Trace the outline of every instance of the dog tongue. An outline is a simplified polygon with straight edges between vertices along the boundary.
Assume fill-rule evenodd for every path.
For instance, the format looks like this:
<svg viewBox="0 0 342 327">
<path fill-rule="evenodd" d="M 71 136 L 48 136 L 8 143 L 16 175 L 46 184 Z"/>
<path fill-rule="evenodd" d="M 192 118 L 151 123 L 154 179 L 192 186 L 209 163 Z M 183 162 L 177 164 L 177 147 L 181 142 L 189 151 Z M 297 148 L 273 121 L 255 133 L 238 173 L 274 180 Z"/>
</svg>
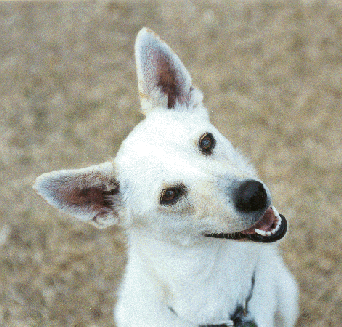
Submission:
<svg viewBox="0 0 342 327">
<path fill-rule="evenodd" d="M 243 231 L 240 233 L 247 234 L 256 234 L 255 229 L 259 229 L 265 231 L 265 232 L 270 231 L 272 230 L 272 226 L 274 223 L 276 219 L 274 212 L 270 206 L 266 211 L 265 213 L 259 221 L 258 221 L 251 227 L 250 228 Z"/>
</svg>

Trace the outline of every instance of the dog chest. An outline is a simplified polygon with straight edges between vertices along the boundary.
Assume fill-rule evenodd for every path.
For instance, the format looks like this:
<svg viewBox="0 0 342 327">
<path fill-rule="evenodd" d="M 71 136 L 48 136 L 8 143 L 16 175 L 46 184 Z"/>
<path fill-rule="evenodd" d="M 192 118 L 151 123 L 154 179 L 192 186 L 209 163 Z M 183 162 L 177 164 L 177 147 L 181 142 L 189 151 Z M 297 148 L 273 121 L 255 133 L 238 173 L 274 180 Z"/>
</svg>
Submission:
<svg viewBox="0 0 342 327">
<path fill-rule="evenodd" d="M 138 279 L 134 276 L 135 283 L 151 284 L 154 289 L 159 290 L 160 300 L 164 305 L 172 309 L 178 316 L 186 321 L 200 325 L 212 321 L 229 320 L 236 310 L 237 306 L 244 304 L 249 295 L 252 285 L 252 277 L 255 272 L 259 255 L 259 247 L 252 244 L 229 242 L 209 242 L 192 247 L 186 248 L 150 239 L 142 239 L 131 239 L 130 256 L 133 256 L 134 267 L 130 267 L 128 271 L 142 271 Z M 125 278 L 131 278 L 128 274 Z"/>
</svg>

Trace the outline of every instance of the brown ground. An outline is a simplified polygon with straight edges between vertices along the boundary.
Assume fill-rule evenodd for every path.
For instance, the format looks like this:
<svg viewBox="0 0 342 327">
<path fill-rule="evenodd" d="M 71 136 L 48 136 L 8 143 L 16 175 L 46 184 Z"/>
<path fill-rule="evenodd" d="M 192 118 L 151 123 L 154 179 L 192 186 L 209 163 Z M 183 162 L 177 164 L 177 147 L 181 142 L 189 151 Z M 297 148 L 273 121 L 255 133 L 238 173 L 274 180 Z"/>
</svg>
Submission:
<svg viewBox="0 0 342 327">
<path fill-rule="evenodd" d="M 56 169 L 83 167 L 104 161 L 115 154 L 121 141 L 140 119 L 133 51 L 135 35 L 142 26 L 149 26 L 161 35 L 175 49 L 191 72 L 196 85 L 202 89 L 214 124 L 250 157 L 273 192 L 275 205 L 290 221 L 290 233 L 281 245 L 286 262 L 299 281 L 301 292 L 301 314 L 298 326 L 340 326 L 342 321 L 342 238 L 341 234 L 342 112 L 342 8 L 335 5 L 299 4 L 295 1 L 232 2 L 224 0 L 181 2 L 172 5 L 155 1 L 131 4 L 122 2 L 0 3 L 0 21 L 1 145 L 0 152 L 1 189 L 0 252 L 0 326 L 112 326 L 112 309 L 125 261 L 124 235 L 116 229 L 99 230 L 87 225 L 70 221 L 45 203 L 30 187 L 37 175 Z"/>
</svg>

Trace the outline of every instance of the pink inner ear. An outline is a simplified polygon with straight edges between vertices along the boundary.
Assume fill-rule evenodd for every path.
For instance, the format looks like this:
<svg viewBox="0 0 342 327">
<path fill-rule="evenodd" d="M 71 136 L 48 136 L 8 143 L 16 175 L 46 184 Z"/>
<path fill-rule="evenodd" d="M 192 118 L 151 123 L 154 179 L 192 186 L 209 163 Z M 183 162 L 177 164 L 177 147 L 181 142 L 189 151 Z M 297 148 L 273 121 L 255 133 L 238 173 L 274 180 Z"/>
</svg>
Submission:
<svg viewBox="0 0 342 327">
<path fill-rule="evenodd" d="M 119 185 L 115 185 L 115 188 L 108 191 L 104 190 L 102 186 L 97 186 L 85 188 L 75 188 L 68 192 L 67 192 L 61 196 L 71 205 L 83 208 L 88 208 L 94 211 L 98 211 L 102 209 L 110 208 L 114 205 L 113 200 L 110 196 L 117 194 L 119 191 Z"/>
<path fill-rule="evenodd" d="M 174 108 L 178 103 L 182 105 L 190 103 L 191 93 L 191 77 L 181 61 L 175 53 L 170 49 L 166 43 L 161 40 L 153 32 L 143 29 L 138 35 L 136 45 L 136 50 L 137 68 L 139 83 L 139 90 L 143 105 L 143 109 L 149 110 L 151 104 L 153 107 L 166 106 L 170 109 Z M 166 100 L 167 96 L 167 103 L 163 102 Z"/>
<path fill-rule="evenodd" d="M 67 199 L 70 204 L 82 207 L 86 207 L 91 206 L 93 210 L 94 209 L 98 209 L 105 206 L 104 204 L 104 200 L 103 191 L 101 188 L 97 187 L 92 187 L 88 188 L 82 189 L 77 188 L 73 189 L 71 193 L 64 195 L 69 198 Z"/>
<path fill-rule="evenodd" d="M 112 162 L 107 162 L 102 164 L 80 169 L 55 171 L 47 174 L 44 174 L 37 178 L 34 187 L 42 197 L 46 199 L 49 203 L 62 211 L 71 215 L 84 221 L 90 221 L 99 218 L 99 224 L 109 226 L 117 223 L 118 215 L 118 209 L 121 200 L 120 191 L 120 185 L 114 176 L 116 175 L 115 168 Z"/>
<path fill-rule="evenodd" d="M 157 86 L 161 87 L 163 93 L 167 95 L 168 99 L 168 108 L 174 108 L 177 98 L 181 103 L 181 89 L 180 85 L 181 81 L 177 80 L 177 75 L 175 69 L 171 65 L 169 61 L 170 59 L 165 55 L 159 52 L 157 67 L 157 80 L 158 78 Z"/>
</svg>

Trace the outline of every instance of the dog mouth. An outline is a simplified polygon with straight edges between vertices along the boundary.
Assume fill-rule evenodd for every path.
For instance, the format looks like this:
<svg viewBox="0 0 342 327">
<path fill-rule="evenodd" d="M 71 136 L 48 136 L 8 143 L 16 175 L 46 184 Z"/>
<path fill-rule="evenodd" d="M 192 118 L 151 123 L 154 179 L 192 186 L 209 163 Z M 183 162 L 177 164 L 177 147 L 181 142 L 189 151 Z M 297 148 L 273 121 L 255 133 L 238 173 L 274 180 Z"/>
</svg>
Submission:
<svg viewBox="0 0 342 327">
<path fill-rule="evenodd" d="M 276 209 L 271 205 L 265 212 L 261 218 L 253 225 L 249 228 L 240 232 L 228 233 L 208 233 L 203 236 L 209 237 L 225 239 L 240 240 L 248 240 L 256 242 L 262 242 L 266 243 L 271 242 L 275 242 L 283 238 L 287 231 L 287 221 L 283 215 L 278 213 Z"/>
</svg>

